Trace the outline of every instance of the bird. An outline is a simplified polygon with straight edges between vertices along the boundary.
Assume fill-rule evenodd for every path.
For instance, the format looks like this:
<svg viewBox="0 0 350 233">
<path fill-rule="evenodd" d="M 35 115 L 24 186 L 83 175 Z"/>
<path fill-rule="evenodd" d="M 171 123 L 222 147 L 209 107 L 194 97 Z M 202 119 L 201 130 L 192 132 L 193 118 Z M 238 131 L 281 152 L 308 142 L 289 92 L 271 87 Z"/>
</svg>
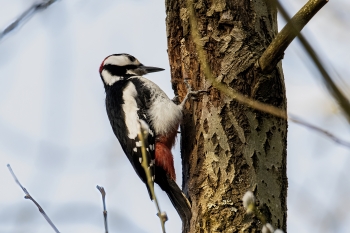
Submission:
<svg viewBox="0 0 350 233">
<path fill-rule="evenodd" d="M 99 71 L 104 87 L 106 94 L 105 104 L 107 113 L 111 127 L 130 163 L 141 180 L 145 183 L 152 200 L 151 192 L 147 184 L 147 179 L 142 164 L 141 142 L 139 136 L 140 126 L 140 122 L 147 124 L 148 133 L 145 142 L 148 166 L 152 177 L 152 181 L 158 184 L 162 190 L 166 192 L 181 218 L 190 214 L 190 205 L 185 196 L 175 182 L 176 178 L 173 156 L 171 150 L 174 145 L 179 126 L 182 120 L 184 105 L 189 96 L 199 93 L 190 89 L 182 102 L 178 104 L 167 96 L 165 92 L 156 84 L 143 76 L 149 73 L 163 71 L 164 69 L 150 66 L 146 66 L 133 56 L 126 53 L 108 55 L 100 65 Z"/>
</svg>

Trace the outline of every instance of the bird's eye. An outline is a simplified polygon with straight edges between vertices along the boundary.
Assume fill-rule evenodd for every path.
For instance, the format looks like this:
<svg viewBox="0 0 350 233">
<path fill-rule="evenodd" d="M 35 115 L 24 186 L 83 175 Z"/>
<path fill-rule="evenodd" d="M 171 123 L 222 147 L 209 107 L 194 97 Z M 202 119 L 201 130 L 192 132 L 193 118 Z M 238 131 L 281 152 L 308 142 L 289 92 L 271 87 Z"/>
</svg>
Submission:
<svg viewBox="0 0 350 233">
<path fill-rule="evenodd" d="M 137 59 L 136 58 L 130 55 L 128 56 L 130 61 L 133 62 Z"/>
</svg>

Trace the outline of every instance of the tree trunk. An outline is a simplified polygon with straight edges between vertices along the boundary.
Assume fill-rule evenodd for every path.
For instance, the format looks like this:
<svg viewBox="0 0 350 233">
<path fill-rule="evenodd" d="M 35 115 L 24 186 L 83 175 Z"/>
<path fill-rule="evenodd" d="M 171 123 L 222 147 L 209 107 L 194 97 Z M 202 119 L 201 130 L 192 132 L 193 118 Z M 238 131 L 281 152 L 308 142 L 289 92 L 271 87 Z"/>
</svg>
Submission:
<svg viewBox="0 0 350 233">
<path fill-rule="evenodd" d="M 286 229 L 286 196 L 287 192 L 286 155 L 287 121 L 248 107 L 217 91 L 203 75 L 202 66 L 197 59 L 197 51 L 190 32 L 189 11 L 186 7 L 186 1 L 166 0 L 168 49 L 170 62 L 173 88 L 176 94 L 183 98 L 187 92 L 183 78 L 189 78 L 193 90 L 209 90 L 209 94 L 187 104 L 181 131 L 181 148 L 183 171 L 183 190 L 191 203 L 192 217 L 190 224 L 184 227 L 184 232 L 256 232 L 261 230 L 261 222 L 251 216 L 246 215 L 241 201 L 244 194 L 249 190 L 253 191 L 258 201 L 257 206 L 265 216 L 267 221 L 277 228 Z M 252 99 L 286 109 L 286 101 L 284 79 L 280 62 L 271 74 L 263 75 L 254 64 L 277 33 L 277 12 L 275 7 L 262 0 L 218 0 L 214 1 L 202 0 L 193 0 L 197 22 L 203 48 L 207 55 L 207 60 L 216 79 Z"/>
</svg>

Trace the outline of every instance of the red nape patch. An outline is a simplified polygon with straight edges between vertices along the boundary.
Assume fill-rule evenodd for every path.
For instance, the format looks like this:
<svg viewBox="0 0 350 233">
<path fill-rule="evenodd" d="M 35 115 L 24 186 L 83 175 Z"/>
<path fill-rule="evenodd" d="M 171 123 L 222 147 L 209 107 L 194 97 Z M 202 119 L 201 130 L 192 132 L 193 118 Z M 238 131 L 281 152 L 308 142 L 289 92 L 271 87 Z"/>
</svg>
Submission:
<svg viewBox="0 0 350 233">
<path fill-rule="evenodd" d="M 164 169 L 169 176 L 174 180 L 176 179 L 176 176 L 174 166 L 173 156 L 170 149 L 166 145 L 162 143 L 156 142 L 155 149 L 155 162 L 156 166 L 158 166 Z"/>
<path fill-rule="evenodd" d="M 100 74 L 102 72 L 105 60 L 111 56 L 107 56 L 103 61 L 100 66 L 99 71 Z"/>
</svg>

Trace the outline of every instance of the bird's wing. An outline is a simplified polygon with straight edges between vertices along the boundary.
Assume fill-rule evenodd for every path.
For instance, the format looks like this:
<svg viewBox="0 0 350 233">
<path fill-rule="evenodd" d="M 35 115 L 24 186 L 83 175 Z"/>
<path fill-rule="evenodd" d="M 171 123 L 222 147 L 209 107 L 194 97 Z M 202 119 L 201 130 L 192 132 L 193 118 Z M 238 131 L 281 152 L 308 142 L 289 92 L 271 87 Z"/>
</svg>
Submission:
<svg viewBox="0 0 350 233">
<path fill-rule="evenodd" d="M 143 182 L 147 182 L 144 170 L 141 164 L 142 160 L 141 143 L 138 135 L 139 131 L 139 120 L 143 120 L 149 125 L 149 118 L 147 115 L 147 106 L 145 100 L 138 93 L 137 86 L 133 83 L 127 80 L 121 81 L 123 85 L 116 85 L 112 90 L 107 93 L 106 103 L 107 113 L 114 132 L 118 139 L 124 151 L 136 172 Z M 151 172 L 151 175 L 154 180 L 155 168 L 154 162 L 155 156 L 155 136 L 153 128 L 149 126 L 149 133 L 145 141 L 147 162 L 149 168 Z"/>
<path fill-rule="evenodd" d="M 149 169 L 151 173 L 152 180 L 154 183 L 155 175 L 155 136 L 156 138 L 155 132 L 150 122 L 150 117 L 148 114 L 148 108 L 150 100 L 150 94 L 147 93 L 148 90 L 144 88 L 146 88 L 143 84 L 134 79 L 131 79 L 130 82 L 134 85 L 137 92 L 133 97 L 136 102 L 137 108 L 133 108 L 134 113 L 129 114 L 135 114 L 135 110 L 137 115 L 136 124 L 139 124 L 140 119 L 148 125 L 148 133 L 144 141 L 145 146 L 146 150 L 147 164 Z M 142 155 L 141 147 L 141 143 L 138 133 L 135 138 L 128 138 L 128 148 L 131 148 L 132 158 L 132 162 L 135 169 L 138 173 L 143 169 L 141 165 L 143 160 Z M 142 180 L 146 183 L 147 179 L 143 171 L 139 176 L 140 176 Z M 126 114 L 126 118 L 128 117 Z"/>
<path fill-rule="evenodd" d="M 155 177 L 155 136 L 154 131 L 149 123 L 148 117 L 146 113 L 144 113 L 143 108 L 138 109 L 138 114 L 139 120 L 141 120 L 148 125 L 146 130 L 147 130 L 146 134 L 143 135 L 147 137 L 145 137 L 144 140 L 144 145 L 146 149 L 146 154 L 148 169 L 150 170 L 152 181 L 154 181 Z M 137 157 L 140 164 L 142 165 L 143 160 L 141 148 L 141 141 L 139 137 L 139 135 L 137 135 L 137 137 L 133 140 L 131 140 L 134 145 L 133 150 L 132 152 L 134 157 Z M 142 103 L 138 103 L 138 105 L 140 104 Z M 144 180 L 145 182 L 148 180 Z M 136 101 L 139 102 L 139 100 Z"/>
</svg>

